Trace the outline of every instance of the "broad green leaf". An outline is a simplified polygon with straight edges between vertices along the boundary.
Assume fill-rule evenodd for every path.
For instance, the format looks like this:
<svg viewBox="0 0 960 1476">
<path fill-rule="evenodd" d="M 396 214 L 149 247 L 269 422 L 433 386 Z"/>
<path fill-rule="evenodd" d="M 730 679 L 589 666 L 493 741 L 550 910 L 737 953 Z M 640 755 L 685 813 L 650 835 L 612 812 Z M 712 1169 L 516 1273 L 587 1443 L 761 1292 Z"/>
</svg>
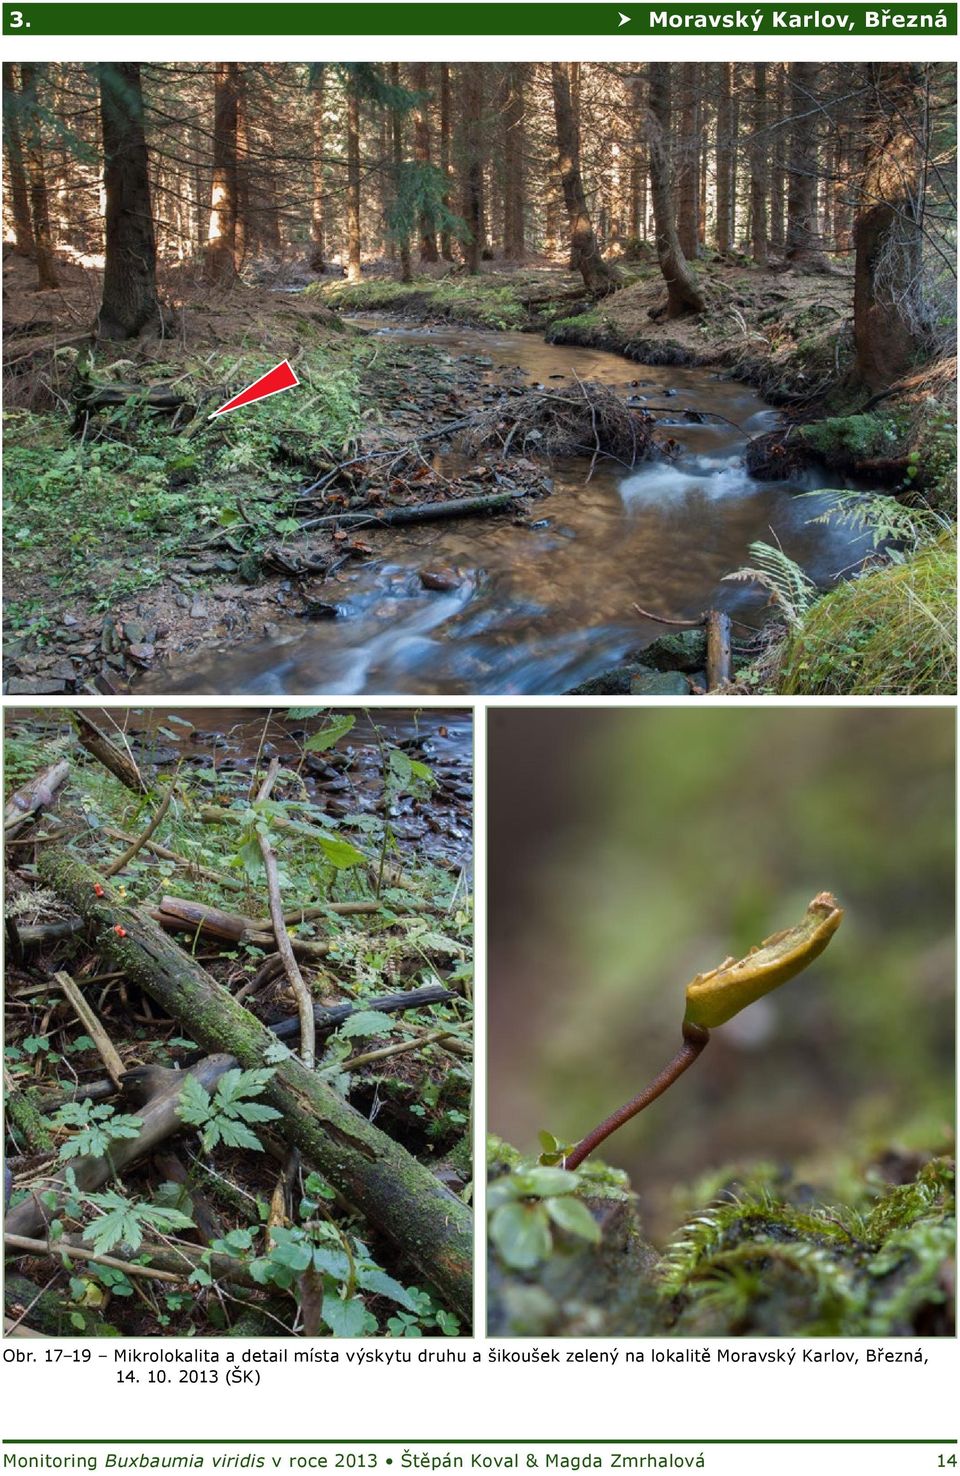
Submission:
<svg viewBox="0 0 960 1476">
<path fill-rule="evenodd" d="M 356 1012 L 347 1018 L 338 1028 L 337 1034 L 343 1037 L 369 1036 L 388 1033 L 393 1023 L 383 1011 L 364 1010 Z"/>
<path fill-rule="evenodd" d="M 356 719 L 354 714 L 336 716 L 325 728 L 312 735 L 304 744 L 305 752 L 314 753 L 326 751 L 332 747 L 354 727 Z"/>
<path fill-rule="evenodd" d="M 546 1213 L 542 1206 L 516 1202 L 503 1205 L 494 1211 L 490 1223 L 490 1236 L 503 1261 L 512 1268 L 520 1270 L 531 1269 L 549 1256 L 553 1244 Z"/>
<path fill-rule="evenodd" d="M 305 1241 L 274 1245 L 270 1253 L 270 1258 L 280 1264 L 288 1267 L 292 1270 L 298 1272 L 306 1270 L 311 1264 L 313 1257 L 310 1245 Z"/>
<path fill-rule="evenodd" d="M 416 1304 L 402 1285 L 379 1268 L 359 1268 L 357 1272 L 357 1284 L 366 1290 L 386 1297 L 411 1311 L 417 1311 Z"/>
<path fill-rule="evenodd" d="M 312 1247 L 312 1260 L 313 1268 L 319 1273 L 328 1275 L 340 1282 L 346 1281 L 350 1272 L 350 1260 L 344 1251 L 325 1247 Z"/>
<path fill-rule="evenodd" d="M 355 1297 L 345 1302 L 336 1294 L 327 1294 L 323 1300 L 321 1317 L 336 1337 L 359 1337 L 370 1331 L 375 1330 L 376 1325 L 360 1298 Z"/>
<path fill-rule="evenodd" d="M 362 852 L 345 840 L 330 836 L 320 836 L 319 843 L 326 860 L 339 869 L 344 869 L 365 864 L 366 859 Z"/>
</svg>

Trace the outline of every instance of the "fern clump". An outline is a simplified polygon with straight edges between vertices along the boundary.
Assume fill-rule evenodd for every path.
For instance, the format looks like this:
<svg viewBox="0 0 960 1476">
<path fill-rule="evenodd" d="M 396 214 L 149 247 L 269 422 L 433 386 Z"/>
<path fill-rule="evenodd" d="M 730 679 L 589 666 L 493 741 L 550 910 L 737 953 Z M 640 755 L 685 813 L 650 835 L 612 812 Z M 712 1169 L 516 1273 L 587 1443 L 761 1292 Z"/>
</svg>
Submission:
<svg viewBox="0 0 960 1476">
<path fill-rule="evenodd" d="M 772 605 L 792 629 L 798 628 L 817 598 L 817 587 L 803 569 L 779 548 L 758 540 L 751 544 L 749 551 L 753 564 L 741 568 L 725 576 L 726 580 L 757 584 L 768 593 Z"/>
</svg>

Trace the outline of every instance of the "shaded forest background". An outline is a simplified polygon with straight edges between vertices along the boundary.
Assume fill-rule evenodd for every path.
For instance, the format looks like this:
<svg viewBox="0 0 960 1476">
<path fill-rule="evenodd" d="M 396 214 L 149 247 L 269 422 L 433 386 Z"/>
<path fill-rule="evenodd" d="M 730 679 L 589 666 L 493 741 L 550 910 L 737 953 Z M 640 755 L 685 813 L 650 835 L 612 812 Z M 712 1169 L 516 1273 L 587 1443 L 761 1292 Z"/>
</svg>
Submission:
<svg viewBox="0 0 960 1476">
<path fill-rule="evenodd" d="M 953 335 L 955 72 L 948 64 L 674 63 L 670 64 L 98 64 L 5 64 L 6 230 L 18 251 L 35 259 L 40 287 L 56 285 L 59 257 L 105 266 L 100 336 L 131 336 L 158 314 L 155 263 L 186 265 L 217 283 L 295 258 L 317 273 L 337 268 L 356 283 L 364 270 L 387 268 L 408 279 L 414 266 L 477 273 L 483 260 L 569 263 L 598 294 L 619 285 L 618 266 L 654 248 L 666 281 L 670 316 L 704 309 L 703 293 L 686 264 L 706 254 L 825 273 L 856 261 L 858 365 L 863 381 L 879 387 L 923 353 L 949 347 Z"/>
<path fill-rule="evenodd" d="M 947 711 L 594 711 L 493 712 L 490 722 L 489 1120 L 492 1129 L 529 1154 L 543 1128 L 572 1143 L 653 1077 L 679 1044 L 684 988 L 689 979 L 799 919 L 820 888 L 833 889 L 847 915 L 829 950 L 810 971 L 716 1031 L 702 1060 L 672 1091 L 605 1145 L 599 1156 L 629 1172 L 655 1240 L 730 1177 L 763 1164 L 814 1185 L 821 1197 L 850 1198 L 848 1182 L 876 1155 L 943 1149 L 953 1122 L 953 718 Z"/>
</svg>

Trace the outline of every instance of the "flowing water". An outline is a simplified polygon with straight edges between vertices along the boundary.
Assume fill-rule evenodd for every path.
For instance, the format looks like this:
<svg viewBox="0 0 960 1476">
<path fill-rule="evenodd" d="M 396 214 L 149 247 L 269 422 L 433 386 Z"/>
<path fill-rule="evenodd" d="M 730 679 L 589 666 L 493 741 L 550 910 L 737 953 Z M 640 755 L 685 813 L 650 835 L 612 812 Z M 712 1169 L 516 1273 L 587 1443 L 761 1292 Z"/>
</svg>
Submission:
<svg viewBox="0 0 960 1476">
<path fill-rule="evenodd" d="M 598 462 L 588 481 L 589 462 L 571 458 L 551 467 L 553 495 L 524 504 L 524 524 L 503 516 L 361 533 L 375 554 L 367 563 L 346 567 L 323 587 L 340 612 L 336 621 L 281 620 L 276 639 L 244 643 L 171 666 L 149 680 L 154 690 L 251 694 L 472 693 L 558 694 L 598 674 L 663 633 L 663 626 L 641 619 L 634 605 L 674 619 L 694 618 L 709 607 L 717 607 L 758 626 L 765 596 L 749 585 L 722 578 L 748 562 L 751 541 L 777 544 L 825 588 L 864 553 L 864 541 L 837 524 L 812 521 L 833 504 L 830 495 L 798 497 L 825 483 L 813 473 L 803 482 L 762 482 L 747 476 L 742 459 L 747 439 L 776 427 L 779 416 L 749 388 L 702 369 L 635 365 L 604 351 L 547 345 L 539 336 L 461 328 L 399 329 L 368 317 L 361 324 L 396 341 L 431 345 L 443 354 L 526 371 L 525 383 L 558 387 L 576 377 L 603 381 L 636 403 L 670 410 L 657 424 L 682 447 L 676 460 L 644 463 L 632 471 L 611 462 Z M 421 570 L 457 569 L 460 583 L 450 593 L 427 590 L 420 581 Z M 682 417 L 686 409 L 717 414 L 724 420 L 695 424 Z"/>
</svg>

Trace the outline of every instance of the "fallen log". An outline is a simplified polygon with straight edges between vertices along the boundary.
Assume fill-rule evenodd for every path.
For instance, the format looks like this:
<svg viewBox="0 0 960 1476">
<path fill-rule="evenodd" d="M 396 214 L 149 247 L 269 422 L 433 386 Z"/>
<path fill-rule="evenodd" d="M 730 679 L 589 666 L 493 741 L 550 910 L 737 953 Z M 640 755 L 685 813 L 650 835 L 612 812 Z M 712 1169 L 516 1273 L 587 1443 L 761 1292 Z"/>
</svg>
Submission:
<svg viewBox="0 0 960 1476">
<path fill-rule="evenodd" d="M 138 1094 L 145 1089 L 149 1094 L 146 1104 L 135 1110 L 143 1123 L 137 1138 L 113 1141 L 109 1155 L 89 1155 L 71 1160 L 69 1166 L 80 1190 L 94 1191 L 175 1133 L 185 1128 L 177 1112 L 181 1091 L 188 1076 L 196 1078 L 209 1092 L 224 1073 L 237 1063 L 228 1053 L 206 1057 L 186 1072 L 157 1068 L 137 1068 L 121 1077 L 125 1093 Z M 65 1196 L 66 1170 L 45 1182 L 42 1191 L 35 1190 L 8 1212 L 4 1224 L 5 1233 L 30 1237 L 43 1234 Z M 52 1209 L 43 1203 L 39 1195 L 50 1192 L 58 1196 Z"/>
<path fill-rule="evenodd" d="M 23 953 L 34 951 L 51 943 L 62 941 L 75 935 L 81 930 L 82 924 L 78 918 L 43 924 L 17 926 L 17 937 Z"/>
<path fill-rule="evenodd" d="M 732 659 L 731 644 L 731 624 L 729 616 L 719 610 L 711 609 L 708 613 L 706 619 L 707 651 L 706 656 L 706 667 L 708 691 L 712 692 L 722 687 L 730 680 Z"/>
<path fill-rule="evenodd" d="M 353 527 L 400 526 L 491 512 L 505 508 L 523 496 L 523 491 L 498 493 L 434 503 L 357 511 L 345 511 L 308 520 L 301 525 L 303 529 L 321 526 L 340 527 Z"/>
<path fill-rule="evenodd" d="M 147 793 L 147 787 L 133 759 L 114 744 L 81 709 L 72 714 L 81 745 L 95 757 L 129 789 L 138 795 Z"/>
<path fill-rule="evenodd" d="M 456 996 L 438 984 L 384 996 L 357 1004 L 346 1004 L 330 1007 L 315 1004 L 313 1013 L 318 1036 L 330 1034 L 352 1015 L 358 1011 L 373 1011 L 391 1014 L 403 1012 L 453 1000 Z M 296 1037 L 300 1027 L 299 1017 L 293 1017 L 278 1022 L 268 1027 L 278 1038 L 285 1040 Z"/>
<path fill-rule="evenodd" d="M 391 1240 L 464 1319 L 470 1321 L 472 1309 L 472 1216 L 468 1208 L 422 1164 L 363 1117 L 294 1055 L 275 1063 L 276 1036 L 245 1009 L 201 967 L 184 955 L 149 915 L 123 901 L 111 886 L 97 897 L 98 875 L 92 868 L 66 854 L 50 851 L 41 856 L 38 868 L 42 882 L 70 901 L 96 935 L 96 944 L 107 963 L 120 968 L 209 1051 L 230 1052 L 245 1069 L 274 1068 L 261 1098 L 283 1114 L 276 1127 L 358 1210 L 371 1225 Z"/>
<path fill-rule="evenodd" d="M 232 914 L 184 899 L 163 897 L 160 908 L 149 911 L 149 916 L 166 931 L 212 937 L 229 943 L 247 943 L 260 947 L 273 948 L 275 937 L 270 920 L 253 920 L 238 914 Z M 330 945 L 324 942 L 301 939 L 288 934 L 294 953 L 303 958 L 324 958 L 329 952 Z"/>
<path fill-rule="evenodd" d="M 30 822 L 38 817 L 41 811 L 49 808 L 56 802 L 60 790 L 65 783 L 70 771 L 68 760 L 60 760 L 49 766 L 26 785 L 14 792 L 7 802 L 4 813 L 4 839 L 8 840 L 22 830 Z"/>
</svg>

